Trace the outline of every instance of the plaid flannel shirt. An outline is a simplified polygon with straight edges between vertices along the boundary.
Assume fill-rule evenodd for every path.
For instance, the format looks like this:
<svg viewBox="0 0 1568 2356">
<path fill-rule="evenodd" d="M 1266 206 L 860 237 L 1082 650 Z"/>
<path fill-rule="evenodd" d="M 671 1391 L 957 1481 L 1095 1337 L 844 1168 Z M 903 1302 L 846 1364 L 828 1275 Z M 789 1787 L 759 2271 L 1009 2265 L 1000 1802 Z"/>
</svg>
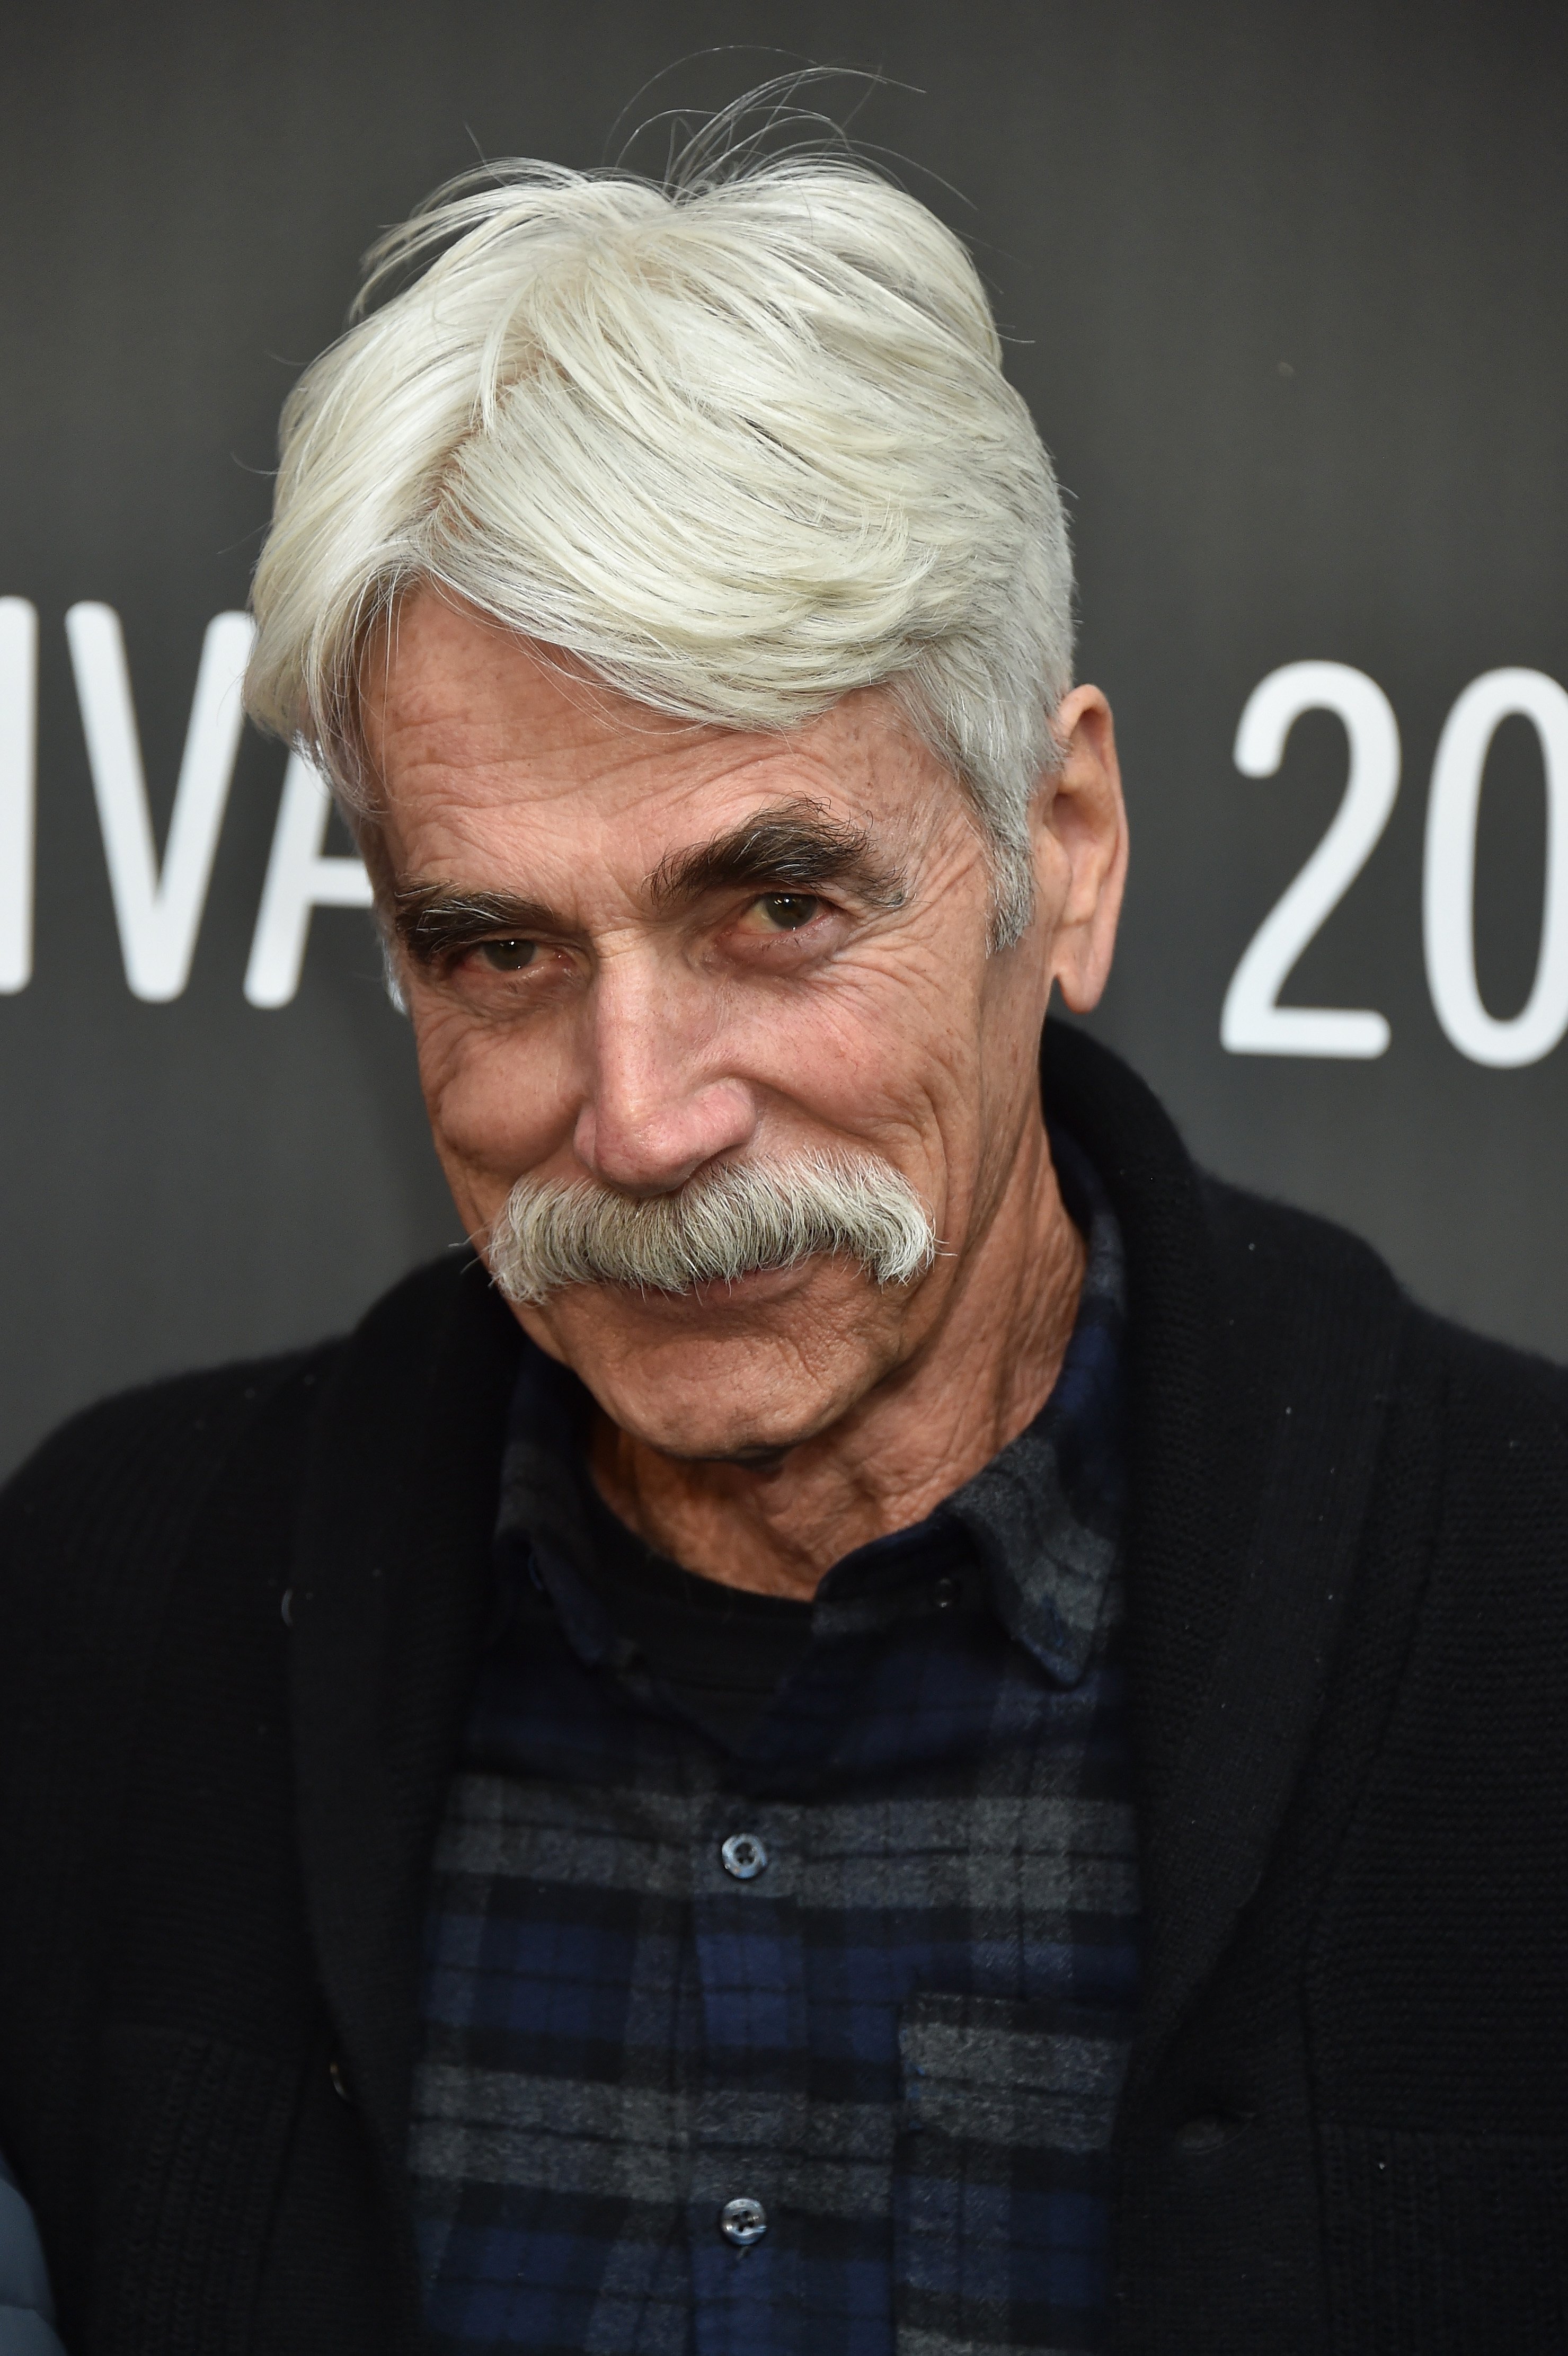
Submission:
<svg viewBox="0 0 1568 2356">
<path fill-rule="evenodd" d="M 1123 1265 L 1114 1216 L 1069 1141 L 1056 1139 L 1058 1166 L 1090 1249 L 1081 1305 L 1059 1379 L 1036 1421 L 925 1522 L 856 1550 L 828 1573 L 813 1603 L 810 1650 L 745 1740 L 729 1747 L 693 1724 L 612 1625 L 580 1569 L 586 1538 L 579 1387 L 539 1352 L 526 1352 L 505 1462 L 498 1539 L 506 1615 L 486 1659 L 435 1858 L 410 2156 L 432 2340 L 442 2350 L 564 2356 L 972 2356 L 978 2350 L 1088 2351 L 1103 2345 L 1108 2304 L 1109 2141 L 1136 2006 L 1138 1891 L 1116 1558 L 1122 1514 Z"/>
</svg>

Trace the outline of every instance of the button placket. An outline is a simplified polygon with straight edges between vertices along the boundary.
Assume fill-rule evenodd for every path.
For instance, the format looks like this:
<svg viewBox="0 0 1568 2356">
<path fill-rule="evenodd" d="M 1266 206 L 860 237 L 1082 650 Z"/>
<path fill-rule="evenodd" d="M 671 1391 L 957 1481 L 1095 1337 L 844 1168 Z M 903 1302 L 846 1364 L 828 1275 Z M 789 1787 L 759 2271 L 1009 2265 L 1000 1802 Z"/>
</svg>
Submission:
<svg viewBox="0 0 1568 2356">
<path fill-rule="evenodd" d="M 796 1905 L 790 1826 L 797 1811 L 776 1804 L 752 1804 L 732 1792 L 711 1813 L 694 1879 L 693 1929 L 703 2019 L 701 2091 L 694 2107 L 688 2215 L 696 2356 L 790 2356 L 796 2303 L 796 2254 L 781 2222 L 790 2173 L 804 2131 L 806 2035 L 804 1971 Z"/>
</svg>

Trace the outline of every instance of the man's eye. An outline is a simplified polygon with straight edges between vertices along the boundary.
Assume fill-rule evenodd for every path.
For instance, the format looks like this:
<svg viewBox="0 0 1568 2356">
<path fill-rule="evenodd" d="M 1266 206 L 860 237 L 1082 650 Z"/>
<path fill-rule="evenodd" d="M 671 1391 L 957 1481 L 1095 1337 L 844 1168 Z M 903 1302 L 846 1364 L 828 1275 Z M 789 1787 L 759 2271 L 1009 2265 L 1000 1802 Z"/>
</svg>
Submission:
<svg viewBox="0 0 1568 2356">
<path fill-rule="evenodd" d="M 510 938 L 487 941 L 478 946 L 478 955 L 493 970 L 509 973 L 521 970 L 530 965 L 537 954 L 538 943 L 529 939 Z"/>
<path fill-rule="evenodd" d="M 818 896 L 788 893 L 765 894 L 755 905 L 756 913 L 770 929 L 788 932 L 799 930 L 812 920 L 820 912 L 823 904 Z"/>
</svg>

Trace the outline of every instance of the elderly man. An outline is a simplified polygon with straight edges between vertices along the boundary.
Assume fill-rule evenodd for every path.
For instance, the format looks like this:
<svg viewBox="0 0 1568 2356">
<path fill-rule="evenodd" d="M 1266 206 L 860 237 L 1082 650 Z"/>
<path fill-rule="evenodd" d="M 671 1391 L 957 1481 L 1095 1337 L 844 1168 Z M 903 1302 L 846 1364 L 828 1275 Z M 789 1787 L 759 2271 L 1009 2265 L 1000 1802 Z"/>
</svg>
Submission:
<svg viewBox="0 0 1568 2356">
<path fill-rule="evenodd" d="M 647 182 L 520 165 L 448 192 L 381 251 L 369 308 L 290 401 L 274 529 L 258 572 L 252 710 L 328 771 L 363 845 L 440 1154 L 474 1249 L 409 1279 L 346 1342 L 113 1401 L 48 1444 L 6 1496 L 0 2137 L 39 2217 L 72 2349 L 383 2356 L 401 2349 L 666 2356 L 957 2356 L 981 2351 L 1529 2352 L 1568 2333 L 1568 1896 L 1562 1826 L 1568 1390 L 1554 1372 L 1439 1326 L 1350 1237 L 1201 1178 L 1142 1084 L 1047 1010 L 1092 1008 L 1110 964 L 1128 846 L 1109 708 L 1070 674 L 1070 575 L 1058 494 L 964 251 L 915 200 L 845 160 L 796 158 Z"/>
</svg>

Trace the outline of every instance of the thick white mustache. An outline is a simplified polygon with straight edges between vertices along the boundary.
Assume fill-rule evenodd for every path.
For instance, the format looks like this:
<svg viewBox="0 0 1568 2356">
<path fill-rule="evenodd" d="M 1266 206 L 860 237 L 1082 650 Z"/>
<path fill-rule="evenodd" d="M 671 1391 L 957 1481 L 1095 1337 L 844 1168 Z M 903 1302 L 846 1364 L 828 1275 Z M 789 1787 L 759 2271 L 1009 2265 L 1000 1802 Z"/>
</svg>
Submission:
<svg viewBox="0 0 1568 2356">
<path fill-rule="evenodd" d="M 703 1283 L 731 1281 L 757 1270 L 787 1268 L 819 1254 L 842 1253 L 858 1261 L 879 1286 L 904 1283 L 926 1272 L 939 1248 L 930 1216 L 905 1178 L 879 1157 L 837 1159 L 812 1153 L 766 1163 L 726 1163 L 667 1194 L 638 1199 L 590 1182 L 519 1180 L 489 1233 L 486 1258 L 501 1292 L 518 1303 L 538 1303 L 565 1286 L 605 1282 L 678 1296 Z"/>
</svg>

